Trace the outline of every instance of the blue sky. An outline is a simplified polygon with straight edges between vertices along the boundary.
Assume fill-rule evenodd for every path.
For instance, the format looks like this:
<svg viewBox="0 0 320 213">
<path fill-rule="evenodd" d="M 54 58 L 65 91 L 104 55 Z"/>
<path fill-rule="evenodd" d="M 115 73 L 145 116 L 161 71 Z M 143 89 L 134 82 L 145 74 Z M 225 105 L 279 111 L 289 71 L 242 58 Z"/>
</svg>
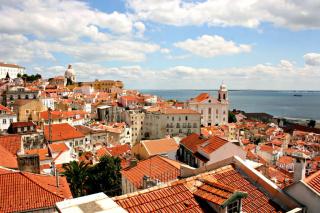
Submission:
<svg viewBox="0 0 320 213">
<path fill-rule="evenodd" d="M 0 13 L 3 18 L 0 24 L 0 41 L 2 48 L 0 52 L 0 60 L 10 63 L 16 63 L 26 67 L 28 73 L 39 73 L 46 77 L 62 75 L 68 64 L 73 64 L 79 81 L 99 79 L 108 79 L 123 80 L 127 88 L 146 89 L 216 89 L 223 80 L 232 89 L 295 89 L 320 90 L 318 80 L 320 76 L 320 13 L 320 2 L 313 0 L 304 1 L 268 0 L 263 1 L 253 0 L 203 0 L 199 1 L 167 0 L 123 0 L 65 1 L 54 0 L 48 1 L 16 1 L 1 1 Z"/>
</svg>

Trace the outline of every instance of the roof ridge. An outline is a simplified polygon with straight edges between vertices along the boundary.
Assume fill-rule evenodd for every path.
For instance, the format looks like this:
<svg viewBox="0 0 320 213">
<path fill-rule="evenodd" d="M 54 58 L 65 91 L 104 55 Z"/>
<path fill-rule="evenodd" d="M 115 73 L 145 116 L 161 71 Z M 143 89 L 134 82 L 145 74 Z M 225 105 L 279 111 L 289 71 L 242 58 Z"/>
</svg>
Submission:
<svg viewBox="0 0 320 213">
<path fill-rule="evenodd" d="M 30 178 L 26 175 L 25 176 L 24 172 L 20 171 L 19 174 L 23 175 L 25 177 L 29 180 L 37 185 L 41 188 L 49 193 L 50 193 L 60 198 L 65 199 L 65 197 L 63 197 L 55 193 L 50 191 L 43 186 L 38 183 Z M 50 175 L 49 177 L 51 177 Z M 59 176 L 58 178 L 60 178 Z"/>
</svg>

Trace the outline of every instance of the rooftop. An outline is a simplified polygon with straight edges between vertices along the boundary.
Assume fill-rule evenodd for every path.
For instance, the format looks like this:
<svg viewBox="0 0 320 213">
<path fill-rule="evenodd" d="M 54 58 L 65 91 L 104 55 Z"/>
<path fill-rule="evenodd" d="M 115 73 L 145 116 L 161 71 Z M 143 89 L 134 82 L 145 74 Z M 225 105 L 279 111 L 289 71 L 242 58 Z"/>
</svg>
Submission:
<svg viewBox="0 0 320 213">
<path fill-rule="evenodd" d="M 136 188 L 141 188 L 142 186 L 143 177 L 146 175 L 150 177 L 152 179 L 157 179 L 161 181 L 162 182 L 168 182 L 168 181 L 177 179 L 180 174 L 180 163 L 176 161 L 168 159 L 164 157 L 159 156 L 155 156 L 148 159 L 138 162 L 136 166 L 134 167 L 122 170 L 122 175 L 132 183 L 134 184 Z"/>
<path fill-rule="evenodd" d="M 62 141 L 77 138 L 81 138 L 85 136 L 79 131 L 77 129 L 66 123 L 61 123 L 63 124 L 52 124 L 51 126 L 51 130 L 52 134 L 51 139 L 52 142 L 58 141 Z M 49 125 L 45 125 L 44 128 L 44 133 L 46 140 L 50 140 L 49 135 Z"/>
<path fill-rule="evenodd" d="M 56 187 L 56 177 L 52 176 L 40 175 L 31 173 L 19 172 L 12 172 L 0 174 L 0 212 L 8 212 L 29 211 L 37 209 L 54 207 L 55 203 L 63 200 L 72 197 L 67 181 L 64 177 L 59 177 L 59 187 Z"/>
<path fill-rule="evenodd" d="M 151 140 L 147 140 L 141 141 L 141 143 L 145 148 L 150 156 L 161 154 L 173 151 L 176 151 L 179 147 L 175 140 L 172 138 L 162 138 L 164 139 Z"/>
</svg>

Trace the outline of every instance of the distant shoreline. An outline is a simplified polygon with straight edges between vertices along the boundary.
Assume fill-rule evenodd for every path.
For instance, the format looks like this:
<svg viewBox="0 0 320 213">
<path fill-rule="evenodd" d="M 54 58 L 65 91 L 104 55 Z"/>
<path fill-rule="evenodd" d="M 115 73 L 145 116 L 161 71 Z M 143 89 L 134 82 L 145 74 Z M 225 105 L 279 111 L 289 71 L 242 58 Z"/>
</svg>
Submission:
<svg viewBox="0 0 320 213">
<path fill-rule="evenodd" d="M 249 91 L 272 92 L 320 92 L 320 90 L 268 90 L 250 89 L 229 89 L 229 91 Z M 216 89 L 137 89 L 135 90 L 142 91 L 219 91 Z"/>
</svg>

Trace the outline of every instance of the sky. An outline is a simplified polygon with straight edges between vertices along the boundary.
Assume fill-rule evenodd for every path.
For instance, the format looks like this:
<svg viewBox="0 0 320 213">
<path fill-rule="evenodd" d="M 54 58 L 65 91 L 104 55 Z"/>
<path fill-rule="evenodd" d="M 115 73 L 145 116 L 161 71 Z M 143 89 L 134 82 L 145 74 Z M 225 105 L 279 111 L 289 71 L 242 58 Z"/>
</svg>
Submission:
<svg viewBox="0 0 320 213">
<path fill-rule="evenodd" d="M 0 0 L 0 61 L 17 64 L 25 67 L 28 74 L 38 73 L 46 78 L 63 75 L 68 64 L 72 64 L 77 76 L 77 81 L 89 81 L 97 79 L 123 80 L 126 88 L 135 89 L 217 89 L 223 81 L 230 89 L 297 90 L 320 90 L 320 0 L 314 0 L 197 0 L 102 0 L 80 1 L 70 0 L 66 1 L 52 0 Z"/>
</svg>

